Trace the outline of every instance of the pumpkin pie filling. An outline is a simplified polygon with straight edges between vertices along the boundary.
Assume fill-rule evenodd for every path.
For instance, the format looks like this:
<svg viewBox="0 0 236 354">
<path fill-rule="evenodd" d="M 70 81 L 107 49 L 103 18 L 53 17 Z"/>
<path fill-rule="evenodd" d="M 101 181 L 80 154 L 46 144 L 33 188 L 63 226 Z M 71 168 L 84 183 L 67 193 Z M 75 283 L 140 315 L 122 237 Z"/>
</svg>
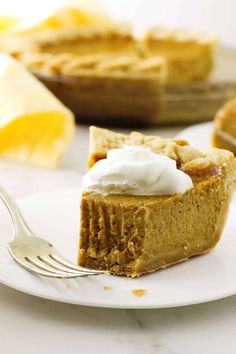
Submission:
<svg viewBox="0 0 236 354">
<path fill-rule="evenodd" d="M 226 220 L 228 209 L 236 179 L 236 161 L 231 152 L 214 148 L 207 153 L 198 152 L 183 141 L 158 138 L 152 140 L 148 137 L 143 136 L 142 147 L 146 143 L 152 141 L 153 151 L 161 153 L 175 160 L 179 169 L 185 172 L 192 180 L 194 186 L 183 193 L 177 193 L 170 195 L 143 195 L 103 194 L 88 190 L 83 192 L 81 203 L 81 220 L 80 233 L 79 264 L 86 267 L 98 269 L 108 270 L 113 274 L 134 277 L 157 270 L 209 251 L 216 245 L 219 240 Z M 109 141 L 103 138 L 108 133 L 95 127 L 91 129 L 93 134 L 97 135 L 99 143 L 92 138 L 94 145 L 101 146 L 100 155 L 102 148 L 105 155 L 106 146 L 113 144 L 118 146 L 111 137 Z M 128 136 L 118 135 L 117 140 L 128 140 Z M 96 156 L 93 150 L 94 160 Z"/>
<path fill-rule="evenodd" d="M 169 71 L 168 80 L 168 84 L 183 84 L 189 82 L 199 81 L 207 79 L 214 65 L 215 52 L 217 41 L 215 37 L 209 34 L 191 33 L 182 29 L 177 29 L 171 30 L 160 28 L 152 28 L 147 31 L 144 41 L 146 49 L 150 55 L 156 55 L 157 53 L 162 56 L 167 60 Z"/>
</svg>

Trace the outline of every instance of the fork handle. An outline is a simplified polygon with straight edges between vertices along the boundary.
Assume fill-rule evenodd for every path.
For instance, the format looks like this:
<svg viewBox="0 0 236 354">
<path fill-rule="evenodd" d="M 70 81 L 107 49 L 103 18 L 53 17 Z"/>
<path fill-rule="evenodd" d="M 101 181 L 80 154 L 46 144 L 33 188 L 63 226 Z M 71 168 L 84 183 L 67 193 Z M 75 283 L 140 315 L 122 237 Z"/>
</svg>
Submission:
<svg viewBox="0 0 236 354">
<path fill-rule="evenodd" d="M 15 236 L 19 237 L 22 235 L 26 236 L 26 235 L 30 236 L 32 233 L 25 220 L 17 204 L 11 195 L 0 185 L 0 197 L 9 211 L 13 224 L 15 235 Z"/>
</svg>

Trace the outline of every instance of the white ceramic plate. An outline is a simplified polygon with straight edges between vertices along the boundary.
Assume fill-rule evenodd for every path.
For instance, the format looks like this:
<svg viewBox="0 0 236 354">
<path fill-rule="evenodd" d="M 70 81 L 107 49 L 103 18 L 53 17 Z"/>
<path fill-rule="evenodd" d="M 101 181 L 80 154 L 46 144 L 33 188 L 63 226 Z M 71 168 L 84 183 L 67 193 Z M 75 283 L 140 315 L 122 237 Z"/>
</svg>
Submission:
<svg viewBox="0 0 236 354">
<path fill-rule="evenodd" d="M 235 207 L 231 207 L 227 224 L 221 240 L 216 248 L 207 255 L 196 257 L 188 261 L 158 272 L 135 279 L 127 279 L 123 277 L 107 276 L 100 276 L 81 278 L 74 280 L 62 280 L 42 278 L 31 274 L 17 265 L 9 256 L 6 250 L 6 244 L 11 238 L 12 232 L 10 218 L 5 210 L 0 209 L 0 281 L 11 287 L 26 293 L 53 300 L 81 305 L 118 308 L 162 308 L 194 304 L 222 298 L 236 293 L 236 224 L 234 220 L 236 211 Z M 78 239 L 80 190 L 72 190 L 31 197 L 20 201 L 19 203 L 31 227 L 40 235 L 46 238 L 56 246 L 69 260 L 76 261 Z M 135 289 L 146 289 L 146 293 L 141 297 L 135 297 L 131 291 Z M 104 290 L 104 286 L 112 287 L 112 290 Z"/>
</svg>

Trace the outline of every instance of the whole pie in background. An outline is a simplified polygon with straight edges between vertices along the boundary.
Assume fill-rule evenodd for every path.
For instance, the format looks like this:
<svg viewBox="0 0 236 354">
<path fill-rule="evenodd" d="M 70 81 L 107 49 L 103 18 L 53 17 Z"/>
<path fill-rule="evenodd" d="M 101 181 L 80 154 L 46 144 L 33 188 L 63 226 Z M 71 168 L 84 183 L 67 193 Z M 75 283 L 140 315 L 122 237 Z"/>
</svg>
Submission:
<svg viewBox="0 0 236 354">
<path fill-rule="evenodd" d="M 129 24 L 115 23 L 95 0 L 79 0 L 66 3 L 64 7 L 52 12 L 39 22 L 25 28 L 12 29 L 0 37 L 0 50 L 13 56 L 35 75 L 68 107 L 72 110 L 78 121 L 91 124 L 140 125 L 157 125 L 191 123 L 213 119 L 217 110 L 229 99 L 236 95 L 236 82 L 233 78 L 236 52 L 218 45 L 218 39 L 209 33 L 195 32 L 185 29 L 156 27 L 146 29 L 141 37 L 137 37 Z"/>
<path fill-rule="evenodd" d="M 215 111 L 215 106 L 219 107 L 218 98 L 216 103 L 200 105 L 198 100 L 199 111 L 190 109 L 189 96 L 192 102 L 201 91 L 205 103 L 205 89 L 184 88 L 185 86 L 206 81 L 214 68 L 215 56 L 217 41 L 215 37 L 204 33 L 195 33 L 186 30 L 157 28 L 147 29 L 141 38 L 136 38 L 130 25 L 114 23 L 103 10 L 96 11 L 96 6 L 87 6 L 87 12 L 79 2 L 77 8 L 68 6 L 53 14 L 37 25 L 23 31 L 13 32 L 0 37 L 0 49 L 12 55 L 20 61 L 48 87 L 61 101 L 73 111 L 79 121 L 87 123 L 109 123 L 123 125 L 180 123 L 199 120 L 204 120 Z M 186 89 L 190 92 L 190 96 L 185 94 Z M 136 66 L 135 62 L 141 63 Z M 198 117 L 196 112 L 200 112 Z"/>
</svg>

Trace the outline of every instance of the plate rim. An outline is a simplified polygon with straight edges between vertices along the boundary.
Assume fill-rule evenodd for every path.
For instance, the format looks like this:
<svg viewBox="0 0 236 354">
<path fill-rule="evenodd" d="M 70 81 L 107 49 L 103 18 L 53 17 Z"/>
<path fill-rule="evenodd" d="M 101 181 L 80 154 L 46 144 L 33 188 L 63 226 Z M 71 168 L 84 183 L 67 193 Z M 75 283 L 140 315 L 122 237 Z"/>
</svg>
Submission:
<svg viewBox="0 0 236 354">
<path fill-rule="evenodd" d="M 115 304 L 101 303 L 103 302 L 98 303 L 82 301 L 78 302 L 68 299 L 61 299 L 56 296 L 46 295 L 39 294 L 33 291 L 28 291 L 18 286 L 14 286 L 13 284 L 6 282 L 2 278 L 0 274 L 0 282 L 1 284 L 17 291 L 24 294 L 44 299 L 51 301 L 68 304 L 72 304 L 78 306 L 83 306 L 97 308 L 120 309 L 126 309 L 141 310 L 148 309 L 146 310 L 155 309 L 164 309 L 181 307 L 190 306 L 211 302 L 219 300 L 233 296 L 236 294 L 236 289 L 229 292 L 225 295 L 218 295 L 214 297 L 207 298 L 203 298 L 199 301 L 180 302 L 176 303 L 169 304 L 155 305 L 154 304 L 150 305 L 137 305 L 139 304 L 130 305 L 118 304 L 120 303 Z"/>
</svg>

